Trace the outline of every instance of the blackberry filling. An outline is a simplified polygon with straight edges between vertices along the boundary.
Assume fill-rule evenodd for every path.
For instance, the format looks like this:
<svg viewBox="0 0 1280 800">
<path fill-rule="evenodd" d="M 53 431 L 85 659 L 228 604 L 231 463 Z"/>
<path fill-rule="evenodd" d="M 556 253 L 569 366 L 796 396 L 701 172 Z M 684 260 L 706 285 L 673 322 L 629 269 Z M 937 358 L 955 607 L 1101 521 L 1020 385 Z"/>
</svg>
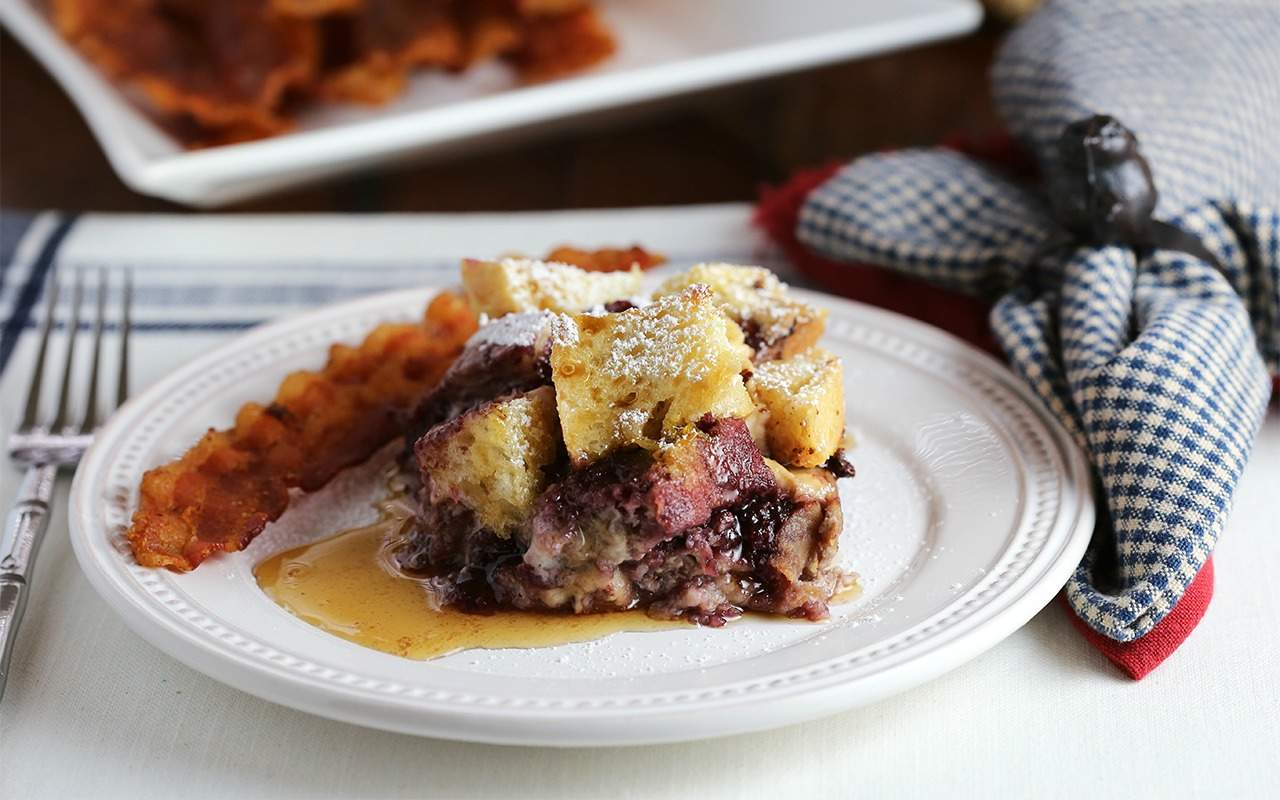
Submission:
<svg viewBox="0 0 1280 800">
<path fill-rule="evenodd" d="M 451 502 L 423 502 L 417 527 L 398 556 L 402 568 L 425 575 L 439 603 L 481 613 L 497 607 L 585 613 L 642 607 L 654 616 L 717 626 L 749 609 L 814 619 L 826 616 L 826 603 L 842 577 L 831 565 L 841 525 L 833 475 L 813 469 L 799 479 L 766 462 L 741 419 L 703 420 L 689 437 L 656 451 L 628 447 L 575 471 L 560 464 L 561 475 L 538 498 L 528 521 L 504 535 L 478 523 L 475 515 Z"/>
</svg>

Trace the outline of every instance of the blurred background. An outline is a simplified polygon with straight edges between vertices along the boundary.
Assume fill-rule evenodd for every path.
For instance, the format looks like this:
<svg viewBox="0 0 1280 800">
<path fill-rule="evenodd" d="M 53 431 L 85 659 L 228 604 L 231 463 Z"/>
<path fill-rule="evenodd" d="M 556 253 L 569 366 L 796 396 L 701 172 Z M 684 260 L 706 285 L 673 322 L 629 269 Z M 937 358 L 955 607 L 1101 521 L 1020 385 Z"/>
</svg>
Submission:
<svg viewBox="0 0 1280 800">
<path fill-rule="evenodd" d="M 934 144 L 950 134 L 981 134 L 999 128 L 989 96 L 987 71 L 1010 14 L 991 13 L 975 33 L 921 47 L 598 114 L 583 124 L 417 165 L 398 163 L 225 207 L 224 211 L 339 212 L 488 211 L 590 208 L 754 200 L 761 184 L 781 181 L 794 171 L 884 148 Z M 0 44 L 0 202 L 8 208 L 114 211 L 182 211 L 184 207 L 133 192 L 118 179 L 74 104 L 38 62 L 6 31 Z"/>
</svg>

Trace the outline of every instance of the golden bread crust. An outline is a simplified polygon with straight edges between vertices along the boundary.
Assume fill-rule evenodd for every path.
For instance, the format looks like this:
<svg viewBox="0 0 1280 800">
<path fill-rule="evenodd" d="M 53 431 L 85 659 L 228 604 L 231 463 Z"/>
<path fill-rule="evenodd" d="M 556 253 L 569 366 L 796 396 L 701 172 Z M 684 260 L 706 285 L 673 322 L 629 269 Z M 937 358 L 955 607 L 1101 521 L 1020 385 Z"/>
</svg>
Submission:
<svg viewBox="0 0 1280 800">
<path fill-rule="evenodd" d="M 544 310 L 565 313 L 582 312 L 615 300 L 631 298 L 640 292 L 643 272 L 637 267 L 621 272 L 589 272 L 570 265 L 522 258 L 509 258 L 498 261 L 464 260 L 461 272 L 468 299 L 476 312 L 495 318 L 510 313 Z"/>
<path fill-rule="evenodd" d="M 654 296 L 659 297 L 677 293 L 695 284 L 706 285 L 711 289 L 724 312 L 742 328 L 747 342 L 756 352 L 755 361 L 762 361 L 790 357 L 805 350 L 817 342 L 825 327 L 827 311 L 813 307 L 790 296 L 787 285 L 765 268 L 753 266 L 742 266 L 720 263 L 707 263 L 696 265 L 664 282 Z"/>
<path fill-rule="evenodd" d="M 750 366 L 749 353 L 738 327 L 721 312 L 707 287 L 695 286 L 642 307 L 615 314 L 576 316 L 569 336 L 553 345 L 551 356 L 552 379 L 557 393 L 557 407 L 569 456 L 574 464 L 584 464 L 630 443 L 650 447 L 709 414 L 717 418 L 746 418 L 754 408 L 741 376 Z"/>
<path fill-rule="evenodd" d="M 549 387 L 542 387 L 530 392 L 488 403 L 434 429 L 417 444 L 416 451 L 430 502 L 456 502 L 472 511 L 479 523 L 500 536 L 506 536 L 529 516 L 535 501 L 547 485 L 547 469 L 559 456 L 559 427 L 556 416 L 554 391 Z"/>
<path fill-rule="evenodd" d="M 844 397 L 843 364 L 837 356 L 819 347 L 813 347 L 789 359 L 756 364 L 747 385 L 763 420 L 764 436 L 768 451 L 772 457 L 791 467 L 807 468 L 821 466 L 834 454 L 842 441 L 844 428 Z"/>
</svg>

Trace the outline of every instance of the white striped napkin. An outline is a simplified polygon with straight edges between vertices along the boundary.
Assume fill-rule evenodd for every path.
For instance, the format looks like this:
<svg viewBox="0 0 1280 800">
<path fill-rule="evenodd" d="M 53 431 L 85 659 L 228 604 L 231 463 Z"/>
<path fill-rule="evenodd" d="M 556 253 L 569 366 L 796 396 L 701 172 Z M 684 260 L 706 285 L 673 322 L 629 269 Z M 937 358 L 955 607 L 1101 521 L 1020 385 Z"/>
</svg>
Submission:
<svg viewBox="0 0 1280 800">
<path fill-rule="evenodd" d="M 640 245 L 665 253 L 674 267 L 711 259 L 761 264 L 786 274 L 786 263 L 750 224 L 751 207 L 743 203 L 679 208 L 503 214 L 231 216 L 130 215 L 0 214 L 0 370 L 0 413 L 10 421 L 26 389 L 13 373 L 29 374 L 33 330 L 40 314 L 42 288 L 55 267 L 65 280 L 77 270 L 86 270 L 86 303 L 92 302 L 97 270 L 131 270 L 135 288 L 134 326 L 137 369 L 134 392 L 189 356 L 262 321 L 325 304 L 388 289 L 456 283 L 460 258 L 487 257 L 515 251 L 538 255 L 561 243 L 587 247 Z M 60 298 L 60 316 L 65 316 L 68 292 Z"/>
</svg>

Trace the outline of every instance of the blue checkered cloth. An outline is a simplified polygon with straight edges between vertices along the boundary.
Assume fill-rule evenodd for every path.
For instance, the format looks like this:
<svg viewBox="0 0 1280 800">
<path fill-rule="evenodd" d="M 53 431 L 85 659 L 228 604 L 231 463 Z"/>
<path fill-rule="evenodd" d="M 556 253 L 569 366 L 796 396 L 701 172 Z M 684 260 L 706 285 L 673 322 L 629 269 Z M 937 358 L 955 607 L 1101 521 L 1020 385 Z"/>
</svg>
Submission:
<svg viewBox="0 0 1280 800">
<path fill-rule="evenodd" d="M 809 248 L 834 260 L 879 264 L 947 287 L 997 298 L 989 321 L 1010 362 L 1089 453 L 1108 513 L 1088 553 L 1066 587 L 1068 602 L 1089 627 L 1116 641 L 1132 641 L 1145 635 L 1174 607 L 1213 550 L 1266 408 L 1272 374 L 1280 364 L 1280 3 L 1270 0 L 1213 3 L 1196 0 L 1051 0 L 1009 37 L 993 68 L 994 97 L 1011 130 L 1049 170 L 1064 125 L 1092 114 L 1111 114 L 1136 133 L 1161 195 L 1155 216 L 1195 235 L 1220 263 L 1214 266 L 1182 252 L 1158 250 L 1144 256 L 1122 246 L 1052 248 L 1048 244 L 1061 236 L 1043 195 L 959 154 L 922 149 L 859 158 L 805 198 L 797 234 Z"/>
</svg>

